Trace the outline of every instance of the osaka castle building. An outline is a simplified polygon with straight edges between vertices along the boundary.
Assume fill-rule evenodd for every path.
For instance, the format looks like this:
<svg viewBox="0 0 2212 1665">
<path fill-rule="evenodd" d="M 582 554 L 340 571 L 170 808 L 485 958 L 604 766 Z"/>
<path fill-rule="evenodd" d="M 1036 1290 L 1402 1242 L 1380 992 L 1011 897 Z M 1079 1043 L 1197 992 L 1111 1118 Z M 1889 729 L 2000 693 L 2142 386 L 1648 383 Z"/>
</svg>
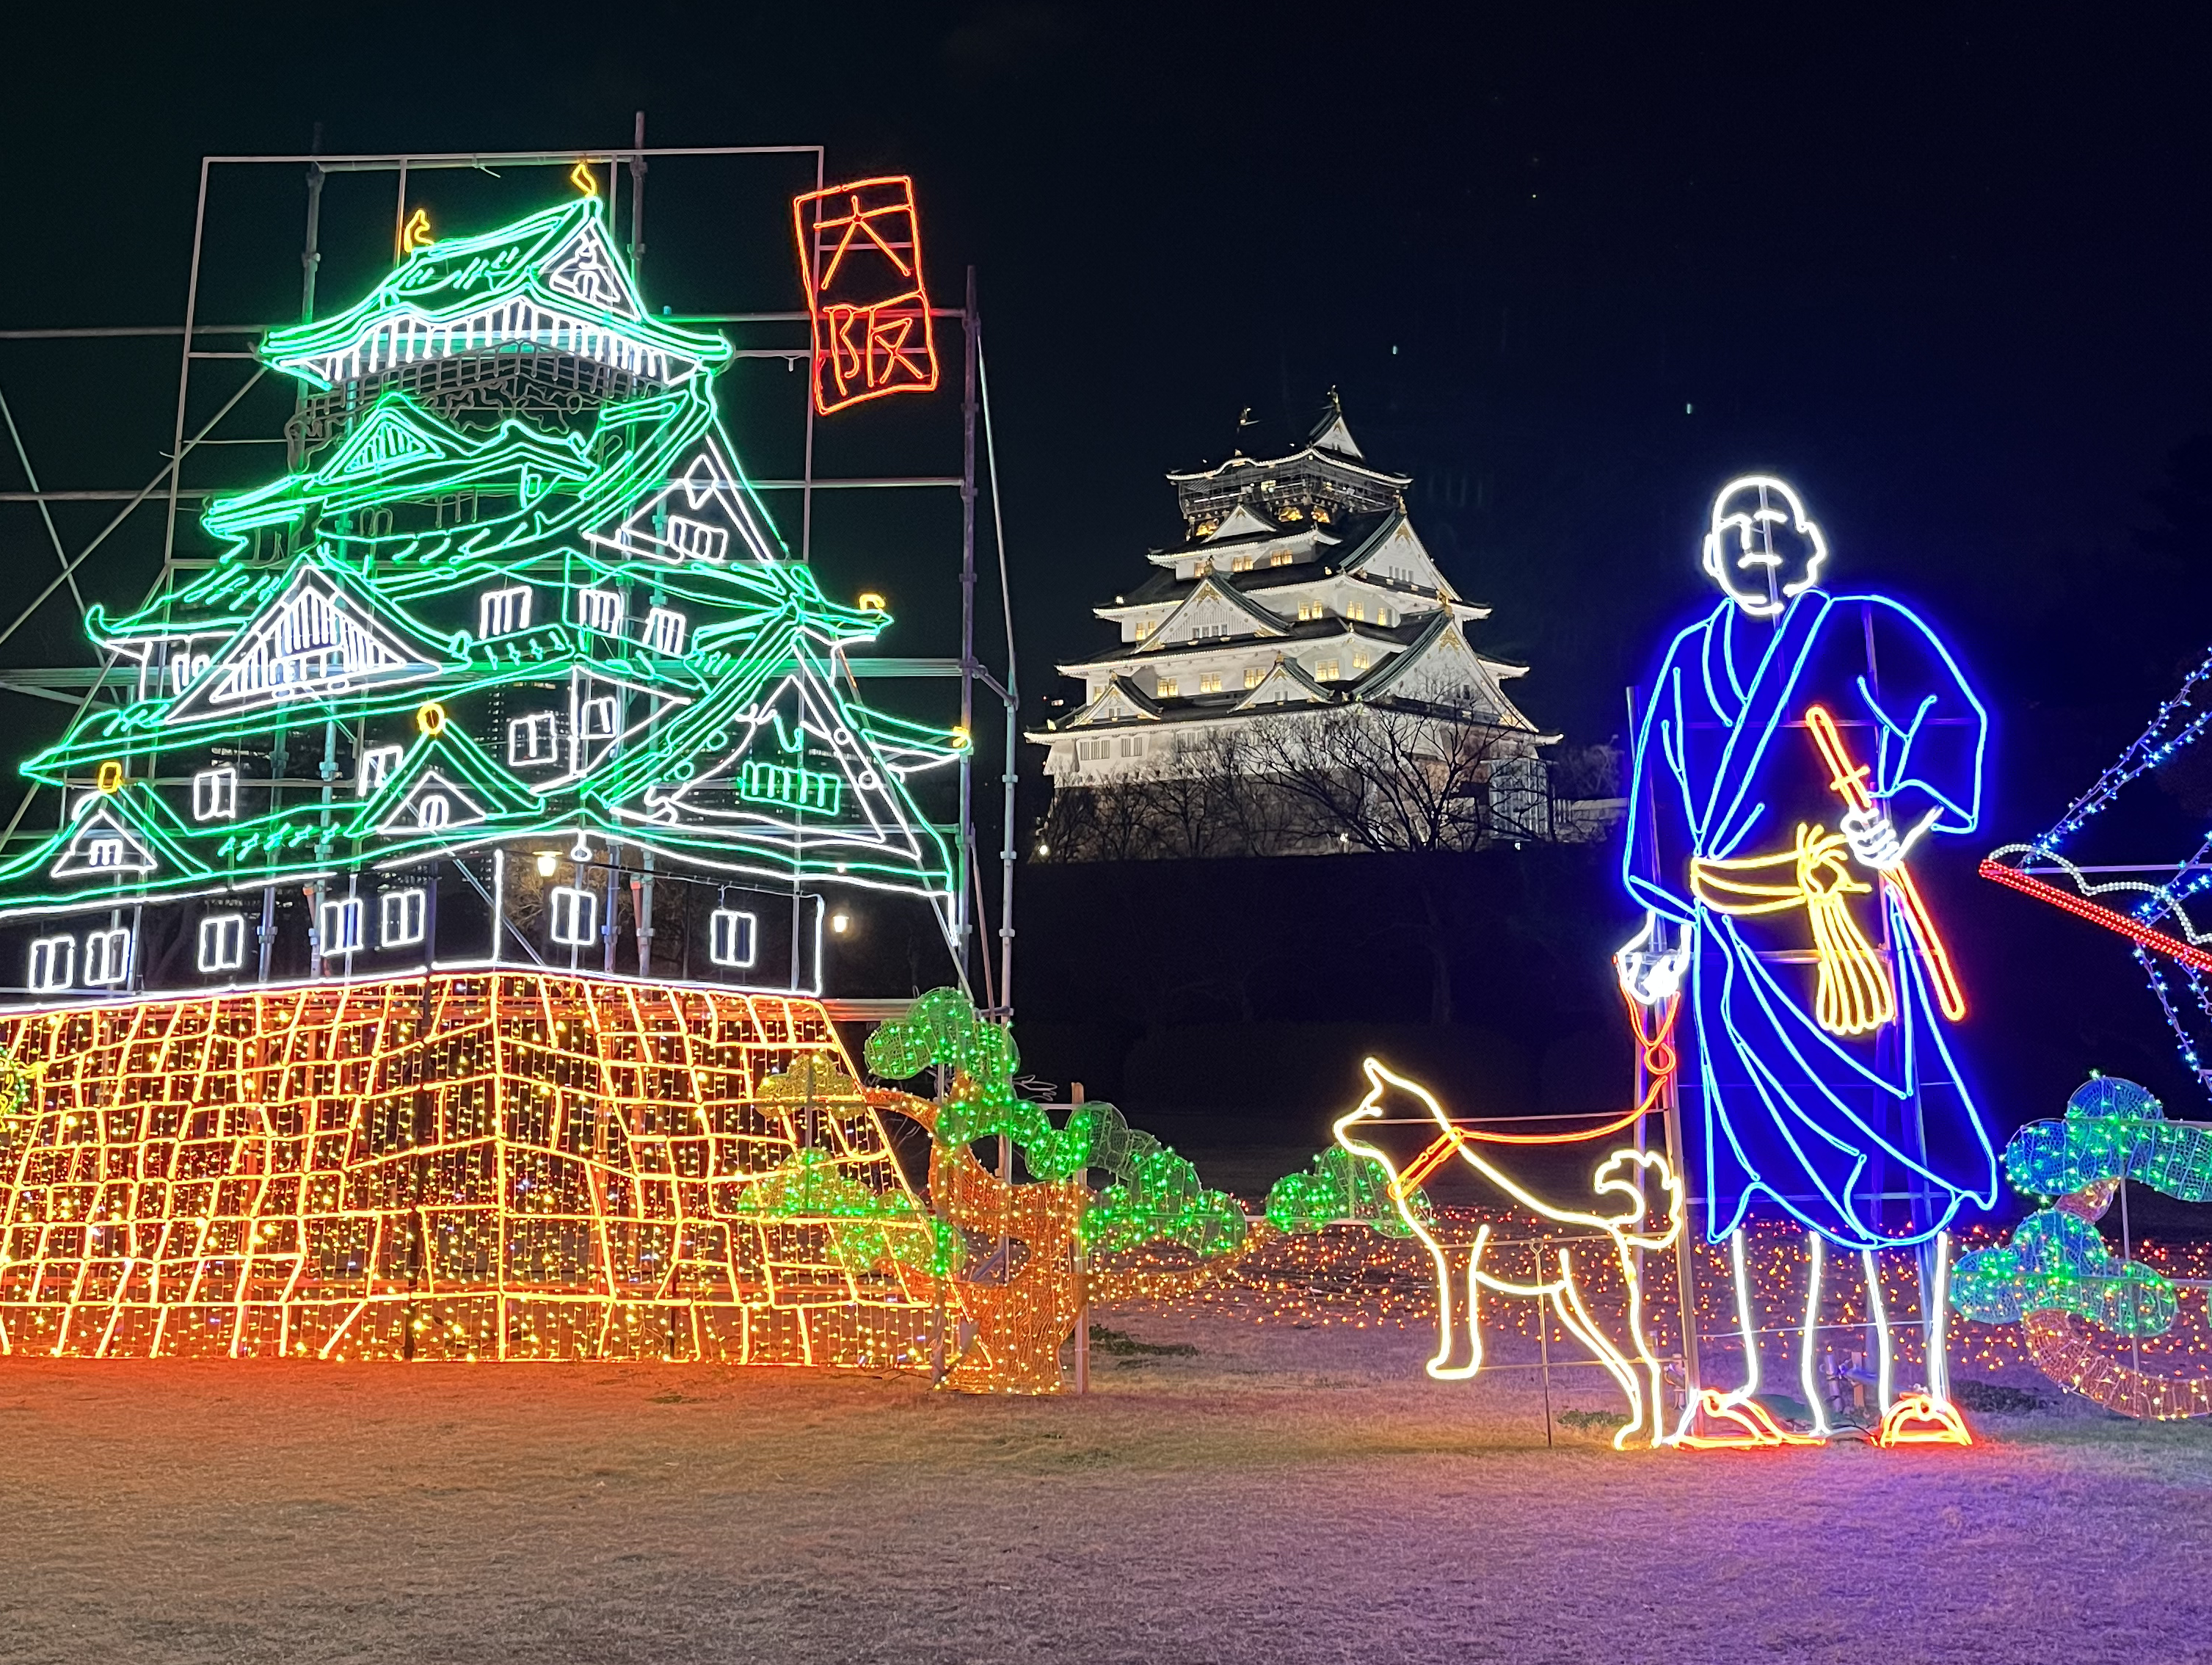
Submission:
<svg viewBox="0 0 2212 1665">
<path fill-rule="evenodd" d="M 264 338 L 259 360 L 299 386 L 289 473 L 205 506 L 207 551 L 147 607 L 87 626 L 125 686 L 22 765 L 61 813 L 1 869 L 0 1355 L 442 1359 L 672 1358 L 897 1368 L 926 1361 L 946 1299 L 936 1234 L 820 998 L 823 896 L 861 887 L 950 918 L 951 862 L 908 778 L 959 755 L 961 738 L 861 704 L 842 661 L 885 628 L 882 611 L 832 601 L 780 540 L 740 471 L 714 399 L 732 346 L 647 309 L 594 192 L 484 231 L 415 247 L 353 307 Z"/>
<path fill-rule="evenodd" d="M 301 388 L 290 473 L 206 506 L 201 525 L 216 552 L 201 573 L 125 617 L 89 610 L 92 644 L 136 679 L 120 706 L 89 708 L 21 771 L 65 805 L 51 836 L 0 866 L 0 953 L 21 992 L 192 991 L 470 963 L 578 969 L 817 991 L 822 892 L 847 887 L 902 892 L 948 914 L 951 867 L 945 841 L 908 794 L 910 773 L 957 757 L 957 737 L 869 709 L 839 686 L 842 657 L 884 629 L 884 613 L 832 601 L 782 544 L 745 481 L 713 397 L 731 345 L 653 316 L 612 245 L 598 197 L 579 197 L 495 230 L 417 247 L 350 308 L 268 335 L 258 356 Z"/>
<path fill-rule="evenodd" d="M 1046 767 L 1057 790 L 1082 790 L 1170 770 L 1194 738 L 1268 722 L 1318 719 L 1349 707 L 1374 706 L 1483 725 L 1493 747 L 1492 784 L 1542 792 L 1540 749 L 1559 738 L 1539 731 L 1504 689 L 1527 668 L 1480 653 L 1468 631 L 1491 610 L 1462 598 L 1438 570 L 1409 516 L 1403 497 L 1412 477 L 1386 472 L 1366 460 L 1334 394 L 1321 422 L 1303 446 L 1286 455 L 1259 460 L 1237 454 L 1216 467 L 1171 474 L 1186 528 L 1184 540 L 1148 554 L 1152 570 L 1137 587 L 1093 611 L 1115 628 L 1117 640 L 1091 657 L 1058 668 L 1084 686 L 1078 710 L 1028 739 L 1049 749 Z"/>
</svg>

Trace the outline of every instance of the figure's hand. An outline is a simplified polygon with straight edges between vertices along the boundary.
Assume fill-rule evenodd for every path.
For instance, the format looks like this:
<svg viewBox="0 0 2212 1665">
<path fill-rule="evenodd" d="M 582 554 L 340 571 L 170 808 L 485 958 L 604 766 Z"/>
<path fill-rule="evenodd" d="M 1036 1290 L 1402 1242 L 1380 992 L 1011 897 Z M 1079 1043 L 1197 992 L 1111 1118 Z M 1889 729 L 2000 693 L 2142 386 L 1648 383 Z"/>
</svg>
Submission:
<svg viewBox="0 0 2212 1665">
<path fill-rule="evenodd" d="M 1896 868 L 1920 839 L 1930 831 L 1941 813 L 1940 808 L 1930 809 L 1903 835 L 1899 835 L 1886 809 L 1879 805 L 1867 811 L 1847 810 L 1840 819 L 1840 829 L 1856 859 L 1875 871 L 1887 872 Z"/>
<path fill-rule="evenodd" d="M 1847 810 L 1840 819 L 1840 830 L 1857 863 L 1876 871 L 1888 871 L 1902 861 L 1905 850 L 1887 812 L 1879 806 L 1869 808 Z"/>
<path fill-rule="evenodd" d="M 1646 1007 L 1654 1006 L 1678 993 L 1688 967 L 1689 954 L 1687 944 L 1668 950 L 1660 942 L 1657 915 L 1648 913 L 1644 929 L 1617 950 L 1613 957 L 1619 983 L 1630 998 Z"/>
</svg>

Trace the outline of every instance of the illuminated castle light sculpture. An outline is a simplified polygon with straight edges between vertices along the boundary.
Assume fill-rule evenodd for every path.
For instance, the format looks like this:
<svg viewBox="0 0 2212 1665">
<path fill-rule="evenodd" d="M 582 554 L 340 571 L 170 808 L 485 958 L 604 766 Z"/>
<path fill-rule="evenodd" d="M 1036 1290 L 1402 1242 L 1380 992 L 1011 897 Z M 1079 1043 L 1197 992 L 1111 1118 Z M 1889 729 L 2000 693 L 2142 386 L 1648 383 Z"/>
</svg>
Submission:
<svg viewBox="0 0 2212 1665">
<path fill-rule="evenodd" d="M 1212 468 L 1173 474 L 1187 539 L 1146 557 L 1156 570 L 1142 585 L 1093 611 L 1118 628 L 1120 641 L 1091 657 L 1059 668 L 1085 686 L 1078 710 L 1028 739 L 1049 749 L 1045 767 L 1058 790 L 1083 790 L 1174 767 L 1176 751 L 1196 735 L 1224 733 L 1263 720 L 1311 718 L 1362 704 L 1478 723 L 1496 737 L 1491 790 L 1512 802 L 1516 824 L 1547 795 L 1540 749 L 1559 737 L 1540 733 L 1502 687 L 1528 668 L 1479 651 L 1466 629 L 1491 609 L 1463 600 L 1438 569 L 1409 518 L 1403 496 L 1411 479 L 1377 468 L 1364 458 L 1333 392 L 1322 421 L 1298 450 L 1269 460 L 1237 454 Z"/>
<path fill-rule="evenodd" d="M 64 795 L 59 827 L 0 870 L 0 955 L 22 1003 L 0 1019 L 12 1112 L 0 1122 L 0 1344 L 9 1351 L 536 1357 L 672 1356 L 886 1364 L 926 1345 L 933 1236 L 818 1002 L 823 887 L 900 892 L 951 916 L 951 857 L 905 784 L 911 772 L 957 757 L 960 738 L 866 709 L 837 685 L 842 655 L 881 631 L 884 613 L 835 604 L 783 547 L 740 472 L 711 394 L 731 346 L 649 315 L 590 195 L 483 235 L 418 246 L 357 306 L 268 336 L 261 360 L 302 384 L 291 473 L 205 509 L 220 554 L 201 575 L 131 615 L 88 617 L 95 645 L 137 673 L 125 704 L 84 711 L 23 773 Z"/>
</svg>

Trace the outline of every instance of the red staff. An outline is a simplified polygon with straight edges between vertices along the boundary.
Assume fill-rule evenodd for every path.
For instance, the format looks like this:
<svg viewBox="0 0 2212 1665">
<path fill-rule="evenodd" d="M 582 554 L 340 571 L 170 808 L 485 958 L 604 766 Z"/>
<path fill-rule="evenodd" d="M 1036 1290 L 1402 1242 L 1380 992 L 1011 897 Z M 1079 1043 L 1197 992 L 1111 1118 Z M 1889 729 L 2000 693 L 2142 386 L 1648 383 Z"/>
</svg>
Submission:
<svg viewBox="0 0 2212 1665">
<path fill-rule="evenodd" d="M 1954 1022 L 1965 1016 L 1965 1000 L 1946 948 L 1907 870 L 1901 862 L 1881 873 L 1885 883 L 1893 888 L 1911 923 L 1930 973 L 1940 1008 L 1946 1017 Z M 1876 805 L 1869 785 L 1869 766 L 1854 764 L 1832 715 L 1820 704 L 1808 707 L 1806 723 L 1831 772 L 1830 785 L 1851 809 L 1863 814 L 1875 813 Z"/>
</svg>

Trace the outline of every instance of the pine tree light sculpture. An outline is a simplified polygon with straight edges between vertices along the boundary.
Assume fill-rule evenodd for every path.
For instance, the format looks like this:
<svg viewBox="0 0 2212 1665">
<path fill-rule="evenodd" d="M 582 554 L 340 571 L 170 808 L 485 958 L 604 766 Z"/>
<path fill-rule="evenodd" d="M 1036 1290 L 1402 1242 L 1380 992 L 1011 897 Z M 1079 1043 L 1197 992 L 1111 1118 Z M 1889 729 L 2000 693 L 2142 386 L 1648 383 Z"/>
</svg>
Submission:
<svg viewBox="0 0 2212 1665">
<path fill-rule="evenodd" d="M 268 337 L 261 357 L 302 384 L 289 474 L 206 509 L 221 555 L 197 580 L 125 618 L 89 615 L 94 644 L 136 675 L 125 704 L 87 710 L 23 773 L 64 793 L 60 827 L 0 869 L 0 965 L 17 967 L 23 1002 L 1 1016 L 0 1351 L 63 1354 L 465 1357 L 671 1357 L 885 1365 L 927 1351 L 937 1242 L 818 1002 L 818 884 L 870 887 L 951 906 L 949 852 L 908 791 L 909 773 L 957 756 L 957 737 L 865 708 L 836 686 L 839 656 L 884 627 L 884 613 L 833 604 L 781 544 L 737 467 L 710 391 L 730 346 L 651 317 L 605 232 L 601 203 L 586 197 L 484 235 L 419 246 L 358 306 Z"/>
</svg>

